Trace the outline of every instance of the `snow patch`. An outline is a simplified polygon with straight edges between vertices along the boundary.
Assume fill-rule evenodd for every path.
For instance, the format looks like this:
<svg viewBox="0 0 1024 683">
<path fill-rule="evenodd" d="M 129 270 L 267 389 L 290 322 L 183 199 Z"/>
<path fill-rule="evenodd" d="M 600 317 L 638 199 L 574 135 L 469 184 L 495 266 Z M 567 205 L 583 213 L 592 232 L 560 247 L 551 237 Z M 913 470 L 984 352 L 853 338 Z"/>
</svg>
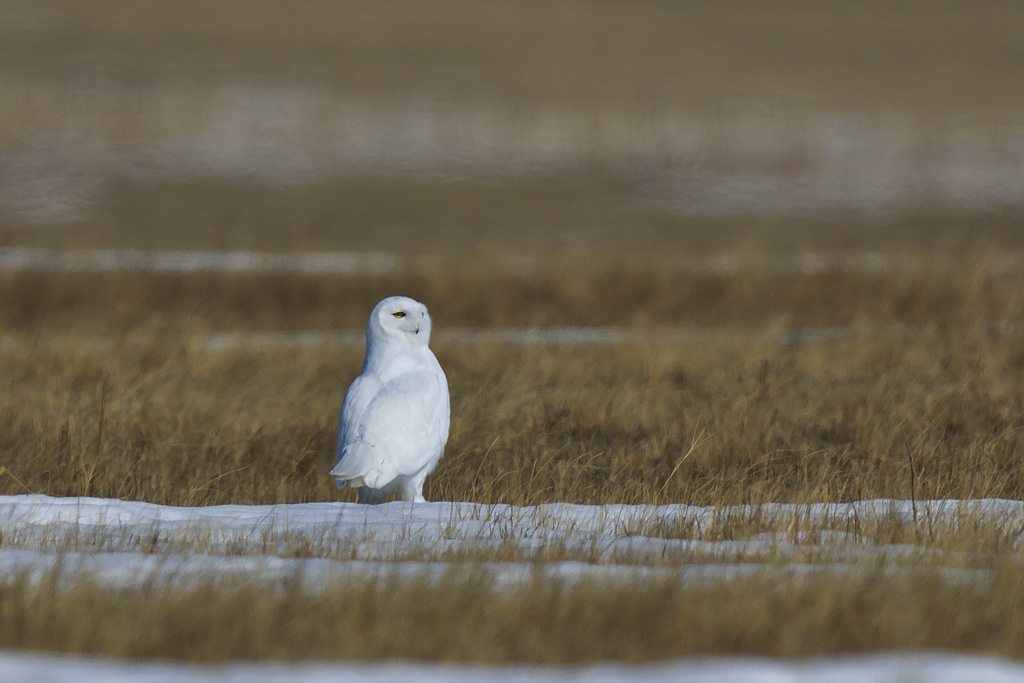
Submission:
<svg viewBox="0 0 1024 683">
<path fill-rule="evenodd" d="M 367 681 L 409 681 L 419 683 L 484 680 L 497 683 L 520 683 L 532 680 L 559 683 L 630 681 L 641 683 L 812 683 L 827 681 L 831 683 L 963 683 L 969 682 L 1007 683 L 1024 681 L 1024 664 L 993 657 L 932 653 L 888 654 L 795 661 L 745 658 L 694 659 L 642 666 L 604 664 L 578 667 L 493 666 L 463 666 L 400 662 L 361 664 L 305 664 L 301 665 L 233 663 L 218 665 L 197 665 L 111 661 L 79 657 L 0 653 L 0 683 L 24 683 L 34 681 L 53 683 L 239 683 L 363 683 Z"/>
</svg>

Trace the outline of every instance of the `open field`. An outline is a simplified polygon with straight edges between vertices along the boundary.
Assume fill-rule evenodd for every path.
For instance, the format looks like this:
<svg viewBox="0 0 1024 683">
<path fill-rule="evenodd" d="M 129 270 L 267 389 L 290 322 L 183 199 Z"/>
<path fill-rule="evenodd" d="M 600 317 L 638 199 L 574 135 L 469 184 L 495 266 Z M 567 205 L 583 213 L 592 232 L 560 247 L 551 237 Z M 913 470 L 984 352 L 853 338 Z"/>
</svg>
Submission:
<svg viewBox="0 0 1024 683">
<path fill-rule="evenodd" d="M 113 656 L 215 661 L 227 659 L 406 659 L 487 663 L 613 660 L 636 662 L 700 654 L 791 656 L 895 650 L 950 649 L 1020 657 L 1020 633 L 1013 615 L 1019 610 L 1019 540 L 1024 508 L 1016 501 L 945 502 L 877 501 L 849 505 L 709 507 L 676 506 L 496 506 L 452 503 L 388 504 L 377 508 L 330 504 L 253 507 L 174 508 L 106 500 L 15 496 L 0 499 L 0 564 L 9 578 L 0 586 L 0 644 Z"/>
<path fill-rule="evenodd" d="M 246 0 L 186 4 L 0 0 L 0 649 L 0 670 L 0 680 L 261 680 L 418 679 L 669 680 L 1023 680 L 1024 504 L 1024 5 L 1003 0 L 864 3 L 761 2 L 353 2 Z M 452 387 L 452 429 L 445 456 L 426 484 L 427 505 L 358 506 L 331 482 L 338 407 L 362 360 L 362 330 L 373 303 L 393 293 L 413 296 L 431 307 L 434 348 Z M 59 660 L 61 653 L 121 661 Z"/>
<path fill-rule="evenodd" d="M 118 268 L 54 271 L 32 264 L 9 268 L 1 280 L 4 335 L 0 492 L 10 495 L 0 521 L 4 646 L 110 656 L 212 661 L 259 658 L 373 660 L 383 657 L 486 663 L 636 662 L 715 654 L 782 656 L 939 649 L 1021 657 L 1016 622 L 1021 530 L 1024 471 L 1019 460 L 1023 408 L 1018 258 L 981 249 L 968 256 L 940 250 L 930 254 L 783 257 L 753 253 L 714 258 L 570 251 L 544 257 L 482 251 L 467 259 L 395 256 L 377 272 L 152 271 L 127 258 Z M 436 351 L 452 385 L 453 427 L 446 455 L 425 489 L 430 505 L 357 508 L 330 481 L 337 407 L 361 360 L 360 328 L 370 303 L 395 290 L 432 302 Z M 183 506 L 270 505 L 266 508 L 131 508 L 110 498 Z M 811 504 L 880 500 L 827 509 Z M 101 499 L 40 499 L 28 493 Z M 502 333 L 533 328 L 532 338 Z"/>
<path fill-rule="evenodd" d="M 484 570 L 454 567 L 442 579 L 342 576 L 325 589 L 309 592 L 299 589 L 275 590 L 259 579 L 211 579 L 186 588 L 155 585 L 111 591 L 87 578 L 54 587 L 54 581 L 9 580 L 2 586 L 4 612 L 0 641 L 6 648 L 55 650 L 114 657 L 175 659 L 195 661 L 252 660 L 384 660 L 392 658 L 467 663 L 573 663 L 600 660 L 637 662 L 702 655 L 752 655 L 788 657 L 887 650 L 960 650 L 1020 658 L 1020 631 L 1014 617 L 1022 607 L 1016 563 L 993 572 L 993 586 L 966 587 L 934 570 L 885 573 L 870 565 L 847 572 L 822 571 L 789 579 L 783 569 L 691 582 L 654 576 L 631 583 L 600 580 L 567 581 L 541 575 L 520 585 L 491 590 L 492 575 Z"/>
<path fill-rule="evenodd" d="M 724 504 L 741 502 L 845 500 L 910 496 L 910 457 L 917 467 L 916 494 L 921 498 L 1024 497 L 1024 472 L 1018 460 L 1023 409 L 1019 274 L 986 270 L 983 259 L 959 266 L 934 260 L 892 272 L 690 274 L 676 271 L 670 259 L 637 267 L 627 259 L 580 257 L 515 273 L 479 259 L 470 269 L 415 264 L 391 274 L 343 276 L 16 272 L 4 276 L 0 309 L 5 335 L 2 449 L 8 474 L 0 480 L 2 492 L 110 496 L 171 504 L 276 503 L 333 500 L 338 495 L 324 474 L 333 456 L 334 424 L 344 389 L 360 368 L 359 330 L 372 303 L 388 293 L 405 292 L 431 303 L 437 330 L 434 346 L 452 387 L 454 420 L 446 460 L 428 483 L 428 498 L 525 505 L 543 502 Z M 444 337 L 457 328 L 485 331 L 530 326 L 614 325 L 632 336 L 603 343 L 510 343 L 486 337 Z M 315 335 L 299 346 L 287 334 L 251 347 L 244 342 L 267 332 L 353 330 L 355 343 L 338 345 Z"/>
</svg>

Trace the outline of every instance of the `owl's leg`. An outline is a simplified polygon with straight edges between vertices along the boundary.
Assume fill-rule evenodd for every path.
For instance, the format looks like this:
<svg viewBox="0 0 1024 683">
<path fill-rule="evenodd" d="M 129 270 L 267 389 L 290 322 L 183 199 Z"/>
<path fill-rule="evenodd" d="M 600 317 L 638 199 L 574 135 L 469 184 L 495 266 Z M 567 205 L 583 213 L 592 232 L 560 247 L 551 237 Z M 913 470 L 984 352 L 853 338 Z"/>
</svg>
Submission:
<svg viewBox="0 0 1024 683">
<path fill-rule="evenodd" d="M 367 486 L 358 487 L 358 502 L 362 504 L 368 504 L 375 505 L 383 503 L 386 495 L 384 491 L 377 489 L 373 489 Z"/>
<path fill-rule="evenodd" d="M 426 501 L 422 493 L 423 488 L 427 474 L 426 470 L 403 479 L 401 485 L 401 496 L 402 500 L 420 503 Z"/>
</svg>

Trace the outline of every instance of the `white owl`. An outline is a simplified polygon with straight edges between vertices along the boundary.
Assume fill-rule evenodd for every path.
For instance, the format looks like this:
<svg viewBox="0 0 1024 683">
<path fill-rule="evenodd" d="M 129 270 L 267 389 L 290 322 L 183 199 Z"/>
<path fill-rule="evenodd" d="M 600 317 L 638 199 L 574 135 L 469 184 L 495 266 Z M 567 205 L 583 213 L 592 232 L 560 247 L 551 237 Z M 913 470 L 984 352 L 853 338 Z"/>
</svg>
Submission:
<svg viewBox="0 0 1024 683">
<path fill-rule="evenodd" d="M 394 296 L 380 301 L 371 312 L 367 325 L 365 358 L 361 373 L 349 387 L 340 412 L 337 463 L 331 471 L 340 489 L 347 485 L 359 487 L 359 502 L 379 504 L 394 491 L 403 500 L 425 502 L 422 491 L 426 477 L 433 471 L 442 455 L 449 434 L 450 412 L 448 385 L 445 374 L 428 346 L 432 323 L 425 305 L 408 297 Z"/>
</svg>

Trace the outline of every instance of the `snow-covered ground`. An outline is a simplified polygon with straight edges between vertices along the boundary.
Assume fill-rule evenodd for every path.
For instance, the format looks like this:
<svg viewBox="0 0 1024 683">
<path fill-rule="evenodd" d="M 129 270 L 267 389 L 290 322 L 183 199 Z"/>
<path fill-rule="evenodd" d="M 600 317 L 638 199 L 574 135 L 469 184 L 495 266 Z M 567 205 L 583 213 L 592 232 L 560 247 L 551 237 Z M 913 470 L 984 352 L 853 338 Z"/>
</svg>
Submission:
<svg viewBox="0 0 1024 683">
<path fill-rule="evenodd" d="M 657 506 L 547 504 L 533 507 L 436 502 L 416 505 L 398 502 L 374 507 L 343 503 L 183 508 L 128 501 L 29 495 L 0 497 L 0 573 L 43 576 L 56 569 L 70 577 L 84 573 L 116 587 L 156 582 L 185 583 L 231 576 L 261 576 L 271 584 L 299 575 L 311 588 L 351 577 L 394 573 L 441 578 L 454 569 L 487 572 L 498 586 L 534 579 L 540 571 L 546 578 L 622 580 L 657 577 L 697 580 L 747 574 L 786 561 L 790 577 L 814 571 L 840 571 L 882 557 L 904 568 L 935 560 L 925 548 L 874 543 L 870 531 L 879 524 L 927 524 L 937 527 L 990 522 L 1017 535 L 1024 526 L 1024 502 L 999 500 L 917 502 L 884 500 L 802 506 L 781 504 L 712 508 L 683 505 Z M 736 519 L 756 519 L 765 532 L 740 540 L 708 540 L 704 535 Z M 947 578 L 962 581 L 984 580 L 986 573 L 960 560 L 950 564 Z M 548 562 L 506 561 L 509 556 L 528 558 L 542 551 Z M 473 550 L 474 562 L 464 559 Z"/>
<path fill-rule="evenodd" d="M 876 526 L 913 525 L 950 528 L 963 524 L 994 524 L 1016 539 L 1024 528 L 1024 502 L 1004 500 L 934 501 L 870 500 L 844 504 L 732 506 L 726 507 L 549 504 L 529 507 L 442 502 L 361 506 L 345 502 L 263 506 L 174 507 L 120 500 L 21 495 L 0 497 L 0 577 L 90 579 L 117 588 L 161 584 L 178 586 L 238 578 L 266 582 L 268 589 L 300 581 L 310 591 L 354 578 L 399 575 L 439 580 L 451 577 L 453 571 L 486 573 L 495 589 L 535 579 L 633 581 L 655 578 L 683 581 L 720 580 L 772 570 L 773 581 L 799 578 L 813 572 L 843 572 L 883 557 L 889 571 L 914 571 L 916 566 L 939 567 L 948 580 L 972 584 L 986 581 L 988 571 L 948 552 L 937 564 L 934 550 L 875 542 L 871 532 Z M 446 681 L 455 679 L 586 681 L 622 680 L 763 681 L 1024 681 L 1024 666 L 996 659 L 924 653 L 791 662 L 739 659 L 685 661 L 640 667 L 603 665 L 574 668 L 474 668 L 410 664 L 269 666 L 240 664 L 213 667 L 94 661 L 61 657 L 0 653 L 0 681 L 154 681 L 403 680 Z M 758 534 L 736 540 L 714 540 L 713 530 L 736 519 L 757 520 Z M 546 562 L 530 561 L 530 555 L 543 549 Z"/>
<path fill-rule="evenodd" d="M 116 662 L 68 657 L 0 653 L 0 683 L 197 683 L 211 681 L 219 683 L 326 683 L 378 681 L 411 681 L 425 683 L 483 680 L 499 683 L 530 681 L 605 683 L 610 681 L 714 683 L 898 683 L 1006 683 L 1024 680 L 1024 666 L 993 657 L 963 656 L 935 653 L 919 653 L 787 662 L 761 659 L 729 658 L 672 662 L 648 666 L 601 665 L 572 668 L 513 667 L 497 668 L 427 665 L 416 663 L 286 665 L 250 664 L 195 666 L 160 663 Z"/>
</svg>

